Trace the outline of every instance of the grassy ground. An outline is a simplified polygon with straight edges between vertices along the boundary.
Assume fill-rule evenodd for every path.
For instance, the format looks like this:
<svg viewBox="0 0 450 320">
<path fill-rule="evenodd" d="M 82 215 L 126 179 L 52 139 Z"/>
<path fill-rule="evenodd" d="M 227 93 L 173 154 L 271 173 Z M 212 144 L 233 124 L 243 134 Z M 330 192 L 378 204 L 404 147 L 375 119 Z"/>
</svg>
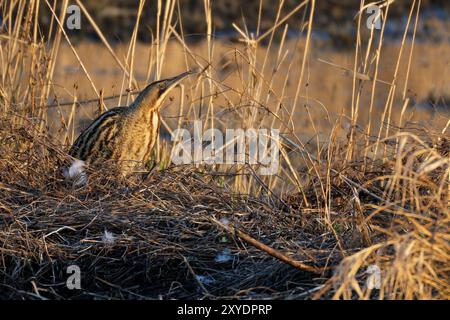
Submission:
<svg viewBox="0 0 450 320">
<path fill-rule="evenodd" d="M 50 34 L 39 33 L 37 4 L 52 7 L 51 2 L 0 2 L 3 26 L 0 38 L 0 218 L 0 298 L 49 299 L 77 298 L 120 299 L 168 298 L 397 299 L 449 299 L 449 279 L 450 145 L 448 108 L 449 46 L 445 43 L 414 42 L 420 1 L 414 1 L 406 14 L 408 35 L 394 43 L 380 41 L 384 29 L 367 33 L 361 14 L 353 21 L 356 37 L 353 51 L 334 51 L 313 37 L 315 1 L 304 1 L 287 13 L 274 16 L 272 28 L 250 26 L 254 34 L 232 24 L 241 41 L 237 43 L 213 38 L 210 1 L 204 0 L 205 40 L 192 44 L 184 41 L 183 21 L 177 19 L 178 2 L 166 1 L 160 5 L 157 26 L 151 45 L 137 42 L 142 6 L 138 10 L 129 43 L 110 47 L 106 40 L 73 46 L 58 21 L 64 21 L 64 11 L 55 13 Z M 159 164 L 143 178 L 119 179 L 108 173 L 108 168 L 90 169 L 88 185 L 77 189 L 61 175 L 61 167 L 68 162 L 67 149 L 81 128 L 106 108 L 131 103 L 135 93 L 147 83 L 195 67 L 205 70 L 200 76 L 186 81 L 163 111 L 164 133 L 179 128 L 189 128 L 194 120 L 202 120 L 205 128 L 278 128 L 282 131 L 281 166 L 276 176 L 259 176 L 255 165 L 216 166 L 200 165 L 174 166 L 169 161 L 171 143 L 161 138 L 154 158 Z M 67 290 L 67 267 L 75 264 L 82 270 L 82 290 Z M 380 271 L 380 283 L 375 290 L 367 283 L 374 280 L 373 267 Z M 303 33 L 296 39 L 286 37 L 290 28 Z M 298 25 L 286 25 L 294 19 Z M 91 26 L 103 38 L 93 22 Z"/>
</svg>

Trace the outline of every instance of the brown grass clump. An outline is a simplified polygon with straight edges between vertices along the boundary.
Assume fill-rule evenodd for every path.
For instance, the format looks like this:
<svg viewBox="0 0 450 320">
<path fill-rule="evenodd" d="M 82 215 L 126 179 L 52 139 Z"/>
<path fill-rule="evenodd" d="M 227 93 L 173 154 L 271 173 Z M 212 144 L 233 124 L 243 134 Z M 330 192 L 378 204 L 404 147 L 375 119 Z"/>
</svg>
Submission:
<svg viewBox="0 0 450 320">
<path fill-rule="evenodd" d="M 200 68 L 202 75 L 179 89 L 181 94 L 173 99 L 178 109 L 165 115 L 165 130 L 170 133 L 177 128 L 191 128 L 193 120 L 202 120 L 205 128 L 278 128 L 282 133 L 279 173 L 272 176 L 259 176 L 254 165 L 215 166 L 197 165 L 174 166 L 169 160 L 172 143 L 161 139 L 155 159 L 159 165 L 141 175 L 118 179 L 109 166 L 90 168 L 87 186 L 76 188 L 62 177 L 61 167 L 68 163 L 67 146 L 74 141 L 85 104 L 76 84 L 71 88 L 59 87 L 53 76 L 59 72 L 57 61 L 62 41 L 66 42 L 79 66 L 91 100 L 99 113 L 112 105 L 129 103 L 142 85 L 135 73 L 136 60 L 142 65 L 142 55 L 136 58 L 137 38 L 144 1 L 140 1 L 135 27 L 126 53 L 118 56 L 92 18 L 87 19 L 116 65 L 122 80 L 114 97 L 105 97 L 98 82 L 62 27 L 68 2 L 63 0 L 59 13 L 51 1 L 1 2 L 0 67 L 0 290 L 0 299 L 151 299 L 168 298 L 377 299 L 449 299 L 450 158 L 449 120 L 442 116 L 432 127 L 411 121 L 411 98 L 407 95 L 414 47 L 414 36 L 406 46 L 408 30 L 415 34 L 421 1 L 412 3 L 403 39 L 396 55 L 390 55 L 393 74 L 379 79 L 378 71 L 382 59 L 384 23 L 380 35 L 363 39 L 361 13 L 356 18 L 357 43 L 352 67 L 326 64 L 341 70 L 350 81 L 351 98 L 346 108 L 334 109 L 309 91 L 313 35 L 315 1 L 304 1 L 282 16 L 282 1 L 271 28 L 249 33 L 247 26 L 233 25 L 241 42 L 223 53 L 220 64 L 216 61 L 210 1 L 204 0 L 206 29 L 203 49 L 194 51 L 184 39 L 182 23 L 173 12 L 183 9 L 177 1 L 166 1 L 157 8 L 157 29 L 148 52 L 145 82 L 161 78 L 171 63 L 168 51 L 175 42 L 180 50 L 177 60 L 184 69 Z M 38 26 L 38 5 L 45 5 L 52 13 L 49 34 L 41 35 Z M 77 265 L 81 271 L 81 290 L 69 290 L 66 285 L 67 267 Z M 288 21 L 300 19 L 300 37 L 287 46 Z M 70 97 L 70 102 L 60 102 L 60 90 Z M 86 17 L 91 17 L 81 2 L 77 1 Z M 387 15 L 391 3 L 387 2 L 383 12 Z"/>
<path fill-rule="evenodd" d="M 89 187 L 75 190 L 63 180 L 54 168 L 61 161 L 60 152 L 47 140 L 27 142 L 37 147 L 4 159 L 1 164 L 2 176 L 1 188 L 2 228 L 0 239 L 2 258 L 2 298 L 107 298 L 161 298 L 274 297 L 287 297 L 304 292 L 305 288 L 286 284 L 288 280 L 304 282 L 307 289 L 314 281 L 301 272 L 297 271 L 223 231 L 212 221 L 216 219 L 229 226 L 237 226 L 278 250 L 289 253 L 290 257 L 312 265 L 324 265 L 330 256 L 312 242 L 304 252 L 297 252 L 300 243 L 290 243 L 301 241 L 307 243 L 309 239 L 317 239 L 318 235 L 305 233 L 301 235 L 287 226 L 293 222 L 289 212 L 275 207 L 263 199 L 242 196 L 218 187 L 215 178 L 190 167 L 153 172 L 147 179 L 136 184 L 130 181 L 119 182 L 105 171 L 90 175 Z M 72 292 L 66 289 L 66 267 L 77 264 L 81 269 L 83 290 Z M 11 131 L 2 131 L 2 136 L 8 140 L 22 143 L 36 137 L 25 131 L 6 137 Z M 113 240 L 104 239 L 105 232 L 112 233 Z M 38 153 L 44 149 L 46 162 Z M 2 152 L 11 146 L 1 145 Z M 43 149 L 45 142 L 49 147 Z M 34 172 L 27 171 L 34 167 Z"/>
<path fill-rule="evenodd" d="M 442 150 L 442 139 L 438 148 L 431 148 L 415 136 L 403 134 L 398 136 L 399 142 L 397 158 L 392 164 L 390 173 L 371 180 L 383 183 L 385 200 L 383 204 L 365 204 L 371 213 L 363 222 L 369 224 L 371 239 L 378 233 L 383 241 L 377 241 L 356 253 L 343 259 L 330 281 L 335 287 L 333 298 L 355 298 L 366 299 L 374 295 L 373 291 L 363 287 L 357 282 L 363 268 L 369 264 L 376 264 L 381 270 L 380 288 L 375 296 L 381 299 L 447 299 L 450 292 L 448 267 L 449 253 L 450 200 L 448 179 L 449 171 L 448 145 Z"/>
<path fill-rule="evenodd" d="M 45 137 L 38 137 L 31 128 L 14 129 L 2 127 L 1 195 L 2 229 L 0 234 L 2 298 L 267 298 L 307 298 L 311 297 L 412 299 L 417 298 L 448 298 L 448 251 L 449 218 L 447 185 L 448 171 L 440 169 L 449 162 L 438 150 L 427 147 L 417 137 L 399 136 L 404 151 L 397 161 L 366 181 L 360 190 L 350 184 L 337 173 L 332 175 L 335 205 L 330 215 L 331 227 L 324 218 L 323 199 L 315 198 L 313 185 L 304 186 L 311 207 L 307 208 L 302 204 L 302 197 L 274 198 L 245 196 L 220 187 L 216 176 L 191 167 L 175 168 L 152 172 L 144 181 L 119 181 L 105 172 L 92 172 L 87 188 L 75 189 L 63 179 L 56 168 L 64 159 L 64 153 Z M 236 232 L 225 233 L 221 224 L 250 236 L 257 244 L 262 243 L 291 260 L 315 268 L 317 272 L 294 268 L 278 260 Z M 66 267 L 77 264 L 82 270 L 83 291 L 69 291 L 66 287 Z M 381 289 L 373 291 L 364 286 L 367 276 L 364 272 L 370 264 L 376 264 L 382 271 Z M 12 153 L 8 141 L 33 147 Z M 385 202 L 376 197 L 383 184 Z M 104 237 L 106 233 L 112 234 L 112 240 Z M 352 176 L 355 182 L 362 177 Z M 357 171 L 357 163 L 351 169 Z"/>
</svg>

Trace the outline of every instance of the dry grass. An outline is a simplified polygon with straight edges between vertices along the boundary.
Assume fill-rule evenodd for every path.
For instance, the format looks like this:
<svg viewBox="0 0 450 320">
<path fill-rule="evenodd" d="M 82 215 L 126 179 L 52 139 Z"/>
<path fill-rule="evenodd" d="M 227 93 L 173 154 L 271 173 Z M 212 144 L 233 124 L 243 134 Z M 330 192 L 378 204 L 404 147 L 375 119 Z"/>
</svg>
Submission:
<svg viewBox="0 0 450 320">
<path fill-rule="evenodd" d="M 204 43 L 192 46 L 184 40 L 182 22 L 175 17 L 182 6 L 176 1 L 158 2 L 158 24 L 151 46 L 145 46 L 135 41 L 140 24 L 139 10 L 129 46 L 113 49 L 92 19 L 105 50 L 92 49 L 99 54 L 90 59 L 84 43 L 74 48 L 61 26 L 68 1 L 63 1 L 61 13 L 55 11 L 49 35 L 41 35 L 37 23 L 38 5 L 52 6 L 52 1 L 0 1 L 2 16 L 0 59 L 0 173 L 0 298 L 228 298 L 449 299 L 450 140 L 448 133 L 450 122 L 445 114 L 436 114 L 432 122 L 414 123 L 410 111 L 410 92 L 446 94 L 447 73 L 432 69 L 449 66 L 440 52 L 448 52 L 448 46 L 427 47 L 430 75 L 416 74 L 425 46 L 404 39 L 394 47 L 371 35 L 363 40 L 361 14 L 356 19 L 356 50 L 346 58 L 329 53 L 324 58 L 312 36 L 315 1 L 303 1 L 290 14 L 275 16 L 272 28 L 249 33 L 246 26 L 232 25 L 240 35 L 240 44 L 224 43 L 213 38 L 210 1 L 204 0 L 206 26 Z M 253 166 L 245 164 L 231 167 L 198 165 L 180 167 L 169 165 L 170 143 L 161 139 L 155 156 L 160 165 L 143 179 L 135 177 L 121 181 L 108 174 L 108 169 L 90 172 L 88 186 L 76 190 L 63 179 L 60 168 L 67 160 L 67 146 L 75 138 L 81 120 L 92 116 L 93 111 L 76 102 L 94 96 L 97 113 L 114 104 L 127 104 L 142 84 L 194 66 L 206 71 L 183 86 L 165 113 L 166 131 L 190 126 L 193 120 L 202 119 L 205 128 L 280 128 L 283 133 L 282 164 L 277 176 L 260 177 Z M 65 287 L 66 268 L 75 263 L 82 269 L 82 291 L 70 291 Z M 366 287 L 367 269 L 373 263 L 381 269 L 381 285 L 378 291 Z M 297 18 L 304 36 L 287 40 L 288 18 Z M 420 1 L 413 1 L 406 29 L 414 30 Z M 78 65 L 77 80 L 66 80 L 69 66 Z M 106 230 L 113 233 L 116 239 L 110 243 L 102 238 Z M 338 65 L 337 67 L 317 61 L 318 57 Z M 125 95 L 108 101 L 105 97 L 121 93 Z M 72 103 L 67 107 L 59 103 L 65 99 Z M 107 72 L 99 76 L 94 68 Z"/>
</svg>

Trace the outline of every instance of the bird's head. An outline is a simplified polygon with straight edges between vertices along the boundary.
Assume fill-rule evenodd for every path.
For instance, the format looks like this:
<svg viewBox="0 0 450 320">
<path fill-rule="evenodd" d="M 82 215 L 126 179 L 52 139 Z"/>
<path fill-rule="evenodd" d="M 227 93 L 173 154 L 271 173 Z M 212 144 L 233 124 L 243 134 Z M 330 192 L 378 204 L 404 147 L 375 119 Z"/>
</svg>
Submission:
<svg viewBox="0 0 450 320">
<path fill-rule="evenodd" d="M 148 85 L 138 96 L 133 103 L 132 107 L 136 109 L 145 109 L 146 111 L 150 111 L 158 109 L 162 106 L 163 101 L 172 89 L 177 85 L 185 78 L 194 72 L 188 71 L 171 78 L 166 79 L 162 80 L 156 81 Z"/>
</svg>

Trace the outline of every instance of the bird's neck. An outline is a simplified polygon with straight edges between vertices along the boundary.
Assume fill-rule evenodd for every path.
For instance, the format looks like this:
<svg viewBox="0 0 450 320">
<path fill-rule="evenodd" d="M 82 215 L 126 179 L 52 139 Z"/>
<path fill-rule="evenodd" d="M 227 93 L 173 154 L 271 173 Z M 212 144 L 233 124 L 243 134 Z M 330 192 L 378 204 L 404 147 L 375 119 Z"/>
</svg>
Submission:
<svg viewBox="0 0 450 320">
<path fill-rule="evenodd" d="M 137 97 L 130 108 L 132 109 L 132 112 L 144 112 L 151 111 L 152 108 L 157 108 L 157 97 L 155 97 L 155 93 L 151 84 L 150 84 L 143 89 Z"/>
<path fill-rule="evenodd" d="M 159 112 L 160 103 L 159 99 L 155 98 L 154 93 L 151 92 L 151 87 L 147 86 L 139 95 L 134 102 L 130 107 L 130 112 L 133 118 L 138 121 L 143 121 L 145 122 L 152 121 L 153 114 Z"/>
</svg>

